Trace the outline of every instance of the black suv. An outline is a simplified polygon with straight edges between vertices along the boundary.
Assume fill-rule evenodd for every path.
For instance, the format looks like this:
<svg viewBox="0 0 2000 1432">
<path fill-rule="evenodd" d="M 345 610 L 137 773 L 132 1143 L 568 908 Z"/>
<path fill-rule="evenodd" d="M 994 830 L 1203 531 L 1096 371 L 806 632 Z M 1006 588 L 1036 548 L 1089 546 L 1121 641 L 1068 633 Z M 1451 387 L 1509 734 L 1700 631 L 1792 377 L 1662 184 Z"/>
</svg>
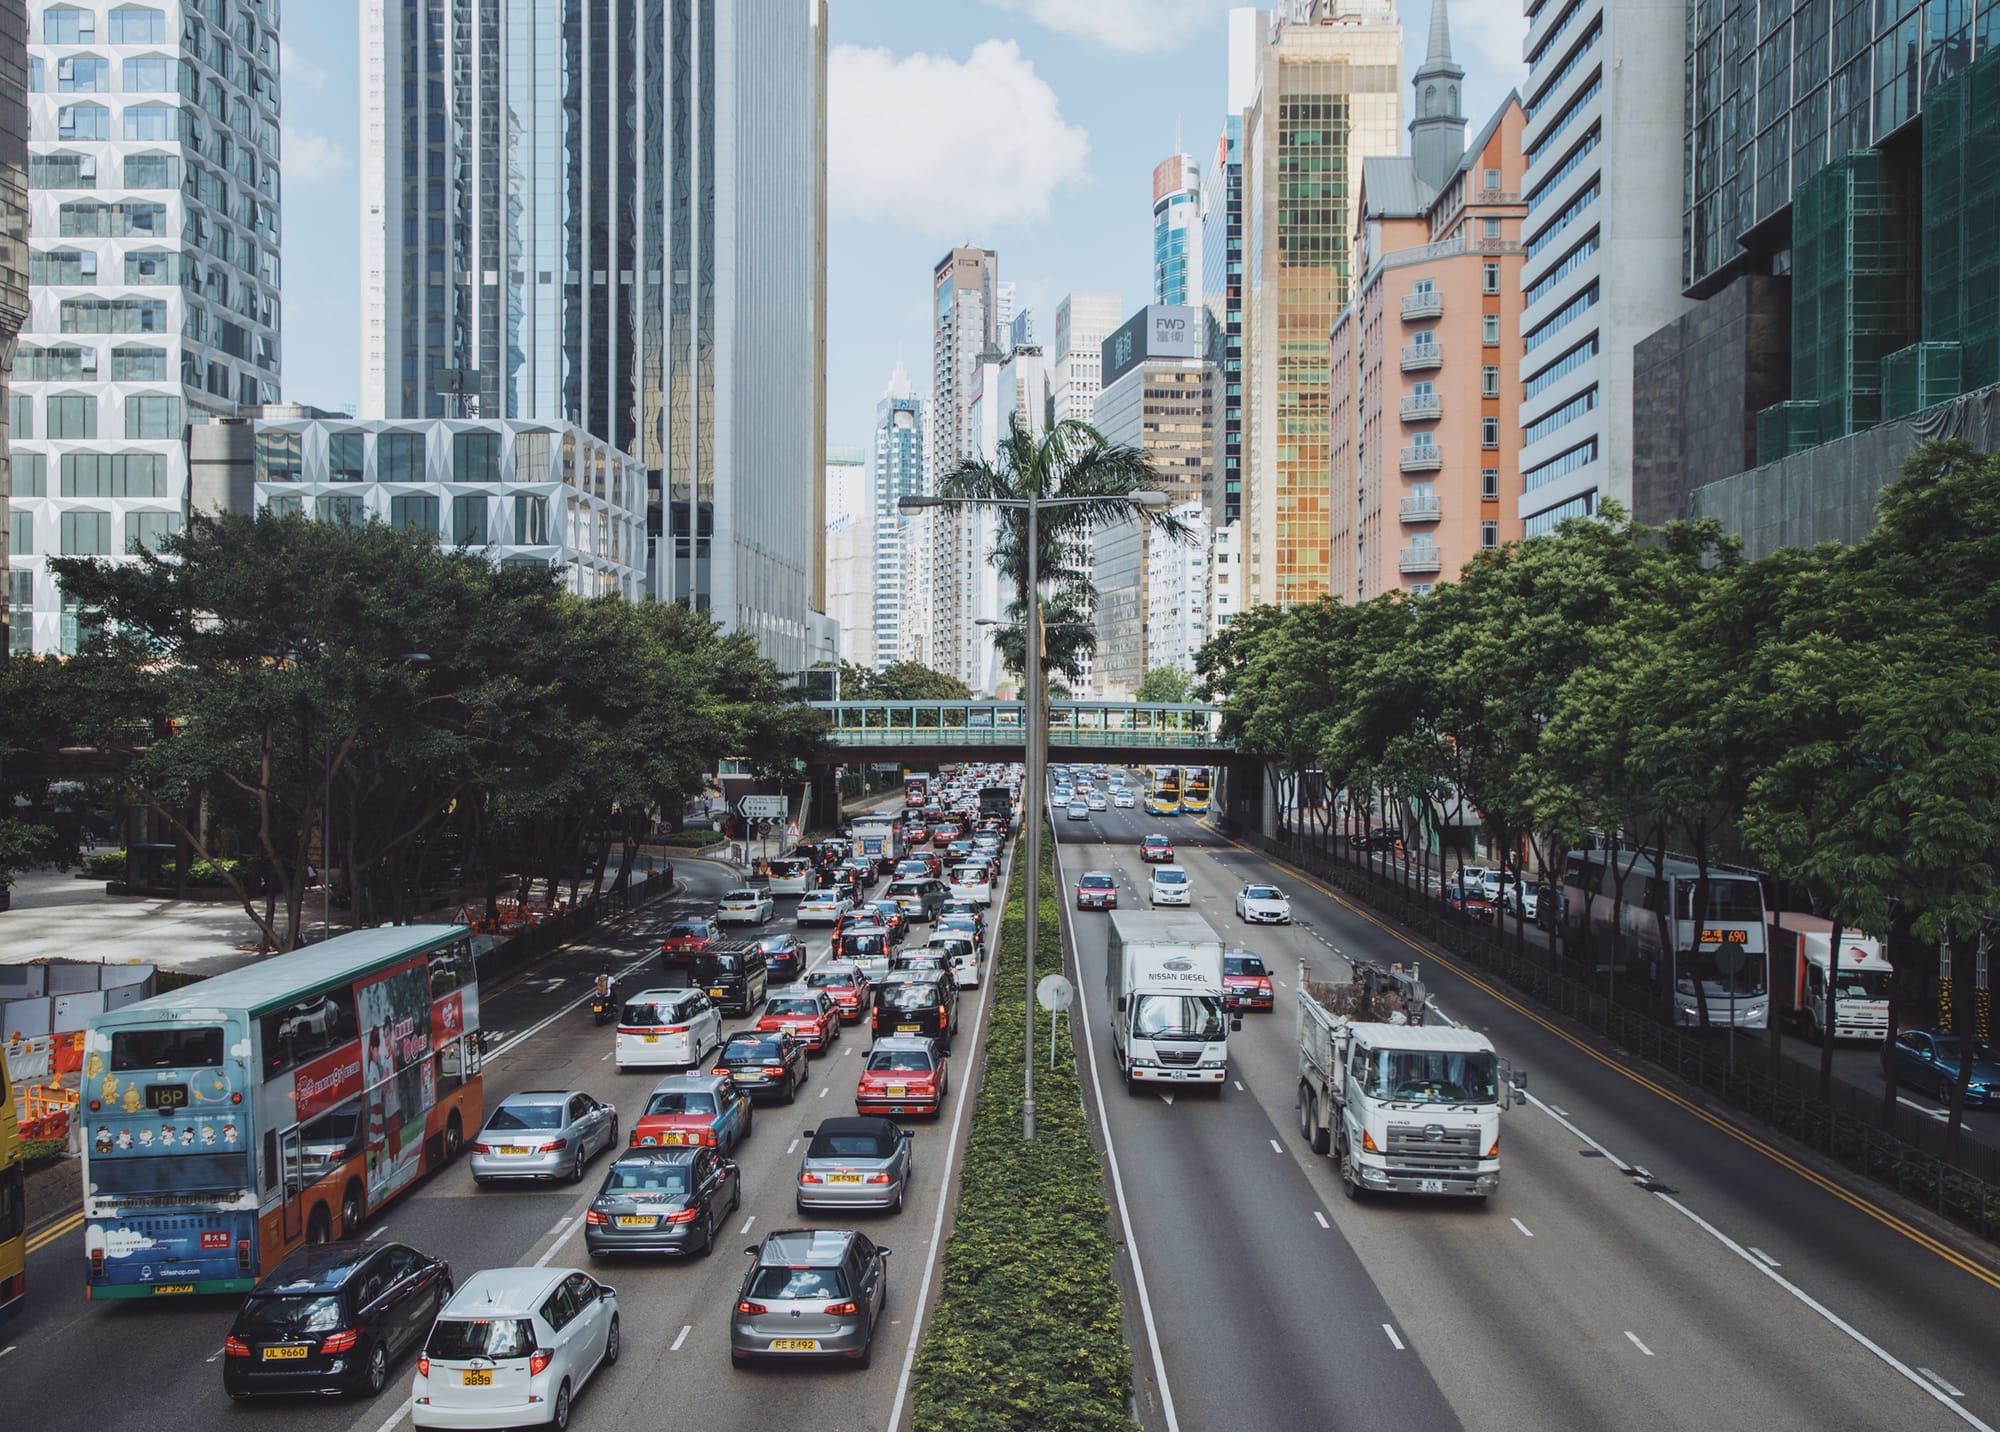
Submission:
<svg viewBox="0 0 2000 1432">
<path fill-rule="evenodd" d="M 302 1247 L 282 1260 L 248 1295 L 225 1340 L 223 1366 L 225 1390 L 231 1398 L 338 1391 L 373 1396 L 386 1387 L 391 1364 L 399 1354 L 421 1343 L 455 1287 L 448 1263 L 402 1244 L 355 1242 Z"/>
<path fill-rule="evenodd" d="M 941 1049 L 948 1048 L 958 1022 L 957 990 L 948 971 L 896 970 L 875 988 L 871 1016 L 871 1032 L 874 1038 L 903 1033 L 931 1037 Z"/>
<path fill-rule="evenodd" d="M 692 957 L 688 967 L 689 987 L 704 990 L 724 1015 L 747 1015 L 765 1000 L 769 981 L 769 958 L 760 942 L 750 941 L 720 946 Z"/>
</svg>

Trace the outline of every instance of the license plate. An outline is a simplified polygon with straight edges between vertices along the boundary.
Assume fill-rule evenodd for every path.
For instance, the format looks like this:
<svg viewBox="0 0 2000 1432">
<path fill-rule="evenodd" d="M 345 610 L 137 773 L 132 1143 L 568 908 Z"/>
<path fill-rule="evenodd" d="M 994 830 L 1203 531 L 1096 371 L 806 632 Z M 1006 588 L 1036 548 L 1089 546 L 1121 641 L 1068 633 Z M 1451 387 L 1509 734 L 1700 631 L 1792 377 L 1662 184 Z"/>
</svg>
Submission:
<svg viewBox="0 0 2000 1432">
<path fill-rule="evenodd" d="M 827 1176 L 828 1183 L 849 1184 L 858 1184 L 862 1181 L 860 1174 L 831 1174 Z"/>
<path fill-rule="evenodd" d="M 1439 1179 L 1422 1179 L 1420 1183 L 1420 1192 L 1427 1193 L 1442 1193 L 1445 1189 L 1444 1181 Z"/>
<path fill-rule="evenodd" d="M 491 1386 L 493 1382 L 493 1374 L 491 1370 L 465 1370 L 461 1372 L 462 1386 Z"/>
<path fill-rule="evenodd" d="M 530 1151 L 524 1146 L 503 1146 L 499 1147 L 499 1152 L 503 1155 L 525 1155 Z"/>
<path fill-rule="evenodd" d="M 657 1135 L 657 1143 L 662 1146 L 680 1146 L 686 1143 L 688 1136 L 677 1132 L 665 1132 Z"/>
<path fill-rule="evenodd" d="M 152 1290 L 154 1295 L 173 1294 L 191 1294 L 195 1292 L 195 1285 L 191 1283 L 176 1283 L 172 1284 L 156 1284 Z"/>
<path fill-rule="evenodd" d="M 723 989 L 719 988 L 711 988 L 708 992 L 711 998 L 722 998 L 725 993 Z"/>
<path fill-rule="evenodd" d="M 914 1023 L 907 1023 L 896 1026 L 899 1033 L 915 1033 L 920 1031 L 921 1026 Z"/>
<path fill-rule="evenodd" d="M 649 1228 L 657 1226 L 658 1220 L 657 1216 L 619 1215 L 616 1220 L 618 1227 Z"/>
<path fill-rule="evenodd" d="M 818 1339 L 789 1338 L 773 1339 L 771 1346 L 774 1351 L 789 1352 L 814 1352 L 819 1349 Z"/>
<path fill-rule="evenodd" d="M 886 1092 L 891 1097 L 904 1097 L 907 1093 L 907 1086 L 889 1086 Z"/>
<path fill-rule="evenodd" d="M 262 1351 L 262 1360 L 269 1361 L 304 1359 L 308 1354 L 308 1348 L 303 1345 L 266 1347 Z"/>
<path fill-rule="evenodd" d="M 659 1036 L 652 1034 L 648 1034 L 643 1037 L 646 1044 L 654 1044 L 658 1042 Z"/>
</svg>

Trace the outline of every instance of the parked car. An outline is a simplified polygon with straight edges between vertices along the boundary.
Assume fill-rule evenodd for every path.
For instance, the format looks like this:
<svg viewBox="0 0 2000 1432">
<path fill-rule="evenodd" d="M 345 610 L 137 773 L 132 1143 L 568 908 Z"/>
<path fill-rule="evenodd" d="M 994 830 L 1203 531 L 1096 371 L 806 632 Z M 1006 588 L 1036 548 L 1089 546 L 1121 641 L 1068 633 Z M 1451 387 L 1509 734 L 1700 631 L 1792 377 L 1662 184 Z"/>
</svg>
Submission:
<svg viewBox="0 0 2000 1432">
<path fill-rule="evenodd" d="M 948 1087 L 948 1061 L 935 1041 L 918 1035 L 898 1034 L 877 1039 L 869 1052 L 857 1082 L 856 1113 L 866 1115 L 941 1114 Z"/>
<path fill-rule="evenodd" d="M 1933 1028 L 1900 1032 L 1891 1046 L 1893 1074 L 1898 1084 L 1909 1083 L 1935 1096 L 1939 1102 L 1949 1105 L 1959 1076 L 1965 1043 L 1961 1036 Z M 2000 1100 L 2000 1064 L 1993 1049 L 1985 1043 L 1972 1044 L 1972 1066 L 1966 1094 L 1967 1107 L 1982 1107 Z"/>
<path fill-rule="evenodd" d="M 901 1212 L 913 1171 L 913 1134 L 880 1117 L 836 1117 L 804 1132 L 807 1142 L 798 1177 L 796 1204 L 801 1213 L 818 1208 L 872 1209 Z"/>
<path fill-rule="evenodd" d="M 795 987 L 770 997 L 754 1028 L 761 1032 L 786 1030 L 805 1043 L 809 1053 L 822 1052 L 840 1037 L 840 1016 L 832 998 L 824 991 Z"/>
<path fill-rule="evenodd" d="M 615 1045 L 615 1060 L 617 1069 L 697 1066 L 721 1041 L 721 1017 L 703 989 L 649 989 L 629 997 L 620 1013 Z"/>
<path fill-rule="evenodd" d="M 703 1257 L 712 1252 L 720 1221 L 741 1207 L 740 1171 L 735 1161 L 708 1147 L 630 1150 L 613 1163 L 584 1217 L 585 1246 L 593 1260 L 621 1254 L 697 1254 Z"/>
<path fill-rule="evenodd" d="M 1114 879 L 1110 874 L 1102 871 L 1087 871 L 1079 878 L 1075 894 L 1076 910 L 1112 910 L 1118 908 L 1118 894 Z"/>
<path fill-rule="evenodd" d="M 1238 917 L 1247 923 L 1291 923 L 1291 913 L 1288 897 L 1275 885 L 1253 882 L 1243 886 L 1236 895 L 1235 906 Z"/>
<path fill-rule="evenodd" d="M 804 944 L 794 933 L 764 936 L 758 943 L 765 955 L 766 963 L 767 986 L 790 982 L 802 976 L 805 970 L 807 954 Z"/>
<path fill-rule="evenodd" d="M 754 1112 L 747 1094 L 727 1073 L 690 1072 L 663 1078 L 653 1089 L 632 1128 L 629 1144 L 634 1149 L 705 1146 L 732 1152 L 752 1133 Z"/>
<path fill-rule="evenodd" d="M 775 901 L 769 891 L 746 888 L 741 888 L 726 892 L 719 904 L 714 918 L 717 924 L 746 924 L 761 925 L 769 921 L 775 914 Z"/>
<path fill-rule="evenodd" d="M 827 1229 L 795 1229 L 772 1232 L 759 1245 L 745 1250 L 753 1260 L 740 1288 L 730 1328 L 731 1365 L 741 1367 L 754 1357 L 839 1356 L 865 1368 L 872 1362 L 873 1342 L 887 1295 L 887 1262 L 890 1252 L 859 1232 Z"/>
<path fill-rule="evenodd" d="M 500 1427 L 535 1422 L 561 1429 L 567 1427 L 574 1398 L 599 1371 L 616 1363 L 621 1349 L 616 1291 L 576 1268 L 551 1267 L 482 1270 L 460 1287 L 431 1327 L 411 1390 L 411 1419 L 416 1428 Z"/>
<path fill-rule="evenodd" d="M 1224 1001 L 1226 1009 L 1250 1009 L 1273 1010 L 1275 1005 L 1271 976 L 1262 959 L 1246 951 L 1236 950 L 1224 953 Z"/>
<path fill-rule="evenodd" d="M 799 1087 L 806 1081 L 809 1059 L 806 1043 L 788 1030 L 763 1031 L 749 1030 L 732 1035 L 719 1054 L 713 1072 L 729 1075 L 747 1096 L 780 1096 L 786 1104 L 794 1101 Z"/>
<path fill-rule="evenodd" d="M 795 914 L 796 923 L 802 927 L 808 925 L 835 925 L 851 906 L 852 902 L 845 891 L 827 889 L 814 891 L 800 898 Z"/>
<path fill-rule="evenodd" d="M 475 1183 L 483 1185 L 498 1179 L 582 1180 L 587 1163 L 599 1153 L 617 1147 L 619 1132 L 618 1110 L 579 1090 L 542 1090 L 511 1093 L 487 1114 L 484 1124 L 469 1146 L 469 1167 Z"/>
<path fill-rule="evenodd" d="M 249 1292 L 224 1340 L 223 1378 L 226 1394 L 238 1400 L 261 1395 L 337 1392 L 374 1396 L 385 1388 L 392 1362 L 420 1341 L 453 1292 L 450 1264 L 403 1244 L 353 1241 L 303 1247 L 288 1255 Z"/>
<path fill-rule="evenodd" d="M 1140 853 L 1142 861 L 1149 864 L 1170 863 L 1175 859 L 1174 847 L 1169 839 L 1163 834 L 1149 834 L 1142 839 Z"/>
<path fill-rule="evenodd" d="M 1186 870 L 1173 864 L 1155 868 L 1149 876 L 1149 896 L 1153 906 L 1192 906 L 1192 885 Z"/>
</svg>

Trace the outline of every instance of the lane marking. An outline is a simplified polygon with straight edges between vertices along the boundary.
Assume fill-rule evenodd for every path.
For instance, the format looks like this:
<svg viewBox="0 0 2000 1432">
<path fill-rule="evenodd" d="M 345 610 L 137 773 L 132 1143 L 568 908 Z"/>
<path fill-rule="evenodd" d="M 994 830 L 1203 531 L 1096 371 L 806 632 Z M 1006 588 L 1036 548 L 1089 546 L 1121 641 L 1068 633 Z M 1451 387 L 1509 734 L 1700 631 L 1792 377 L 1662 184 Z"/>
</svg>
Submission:
<svg viewBox="0 0 2000 1432">
<path fill-rule="evenodd" d="M 1392 1325 L 1384 1322 L 1381 1326 L 1395 1349 L 1399 1351 L 1405 1350 L 1405 1345 Z"/>
<path fill-rule="evenodd" d="M 1632 1331 L 1627 1330 L 1624 1335 L 1644 1356 L 1651 1357 L 1656 1355 Z"/>
<path fill-rule="evenodd" d="M 796 1138 L 790 1142 L 786 1151 L 787 1158 L 796 1151 L 801 1141 L 800 1139 Z"/>
<path fill-rule="evenodd" d="M 537 1259 L 533 1266 L 540 1268 L 546 1267 L 561 1249 L 569 1236 L 564 1230 L 568 1228 L 571 1233 L 575 1227 L 582 1227 L 581 1219 L 574 1215 L 567 1215 L 551 1228 L 550 1233 L 555 1239 L 548 1249 Z"/>
<path fill-rule="evenodd" d="M 670 1345 L 670 1352 L 678 1352 L 683 1346 L 691 1332 L 691 1325 L 684 1325 L 677 1336 Z"/>
<path fill-rule="evenodd" d="M 376 1432 L 393 1432 L 410 1412 L 413 1404 L 413 1398 L 406 1397 L 399 1406 L 378 1428 Z"/>
<path fill-rule="evenodd" d="M 850 1046 L 843 1050 L 843 1057 L 851 1056 L 855 1051 L 853 1046 Z"/>
<path fill-rule="evenodd" d="M 829 1086 L 822 1086 L 817 1097 L 824 1099 L 829 1094 L 830 1090 Z"/>
<path fill-rule="evenodd" d="M 203 1361 L 212 1364 L 223 1355 L 225 1349 L 218 1348 L 218 1350 Z"/>
<path fill-rule="evenodd" d="M 1561 1117 L 1567 1117 L 1569 1112 L 1556 1106 L 1550 1105 L 1549 1108 L 1557 1115 Z"/>
<path fill-rule="evenodd" d="M 1532 1238 L 1536 1235 L 1516 1216 L 1510 1220 L 1514 1225 L 1525 1237 Z"/>
<path fill-rule="evenodd" d="M 388 1231 L 388 1225 L 382 1225 L 377 1227 L 368 1233 L 364 1241 L 372 1241 L 385 1235 Z"/>
<path fill-rule="evenodd" d="M 1633 1168 L 1603 1145 L 1589 1135 L 1585 1133 L 1566 1117 L 1559 1115 L 1530 1091 L 1527 1097 L 1530 1104 L 1548 1113 L 1558 1123 L 1624 1174 L 1629 1176 L 1634 1172 Z"/>
<path fill-rule="evenodd" d="M 1781 1263 L 1763 1250 L 1752 1247 L 1748 1250 L 1770 1268 L 1782 1267 Z"/>
<path fill-rule="evenodd" d="M 1988 1286 L 2000 1290 L 2000 1273 L 1990 1270 L 1869 1199 L 1829 1179 L 1765 1141 L 1594 1048 L 1443 952 L 1422 944 L 1394 926 L 1289 865 L 1298 880 L 1425 959 L 1432 961 L 1605 1069 L 1610 1070 L 1777 1165 Z M 1230 844 L 1271 864 L 1284 864 L 1224 835 Z"/>
<path fill-rule="evenodd" d="M 1243 1083 L 1239 1080 L 1232 1080 L 1234 1086 L 1238 1092 L 1246 1092 Z"/>
<path fill-rule="evenodd" d="M 744 1221 L 739 1230 L 739 1236 L 748 1233 L 755 1221 L 755 1215 L 749 1215 Z"/>
<path fill-rule="evenodd" d="M 1905 1096 L 1898 1094 L 1897 1099 L 1898 1103 L 1928 1117 L 1940 1122 L 1947 1122 L 1949 1117 L 1948 1110 L 1941 1109 L 1921 1104 Z"/>
<path fill-rule="evenodd" d="M 55 1224 L 30 1237 L 24 1251 L 29 1255 L 41 1250 L 77 1228 L 84 1222 L 84 1213 L 80 1210 L 65 1216 Z"/>
<path fill-rule="evenodd" d="M 1269 1141 L 1274 1152 L 1282 1154 L 1284 1151 L 1283 1147 L 1276 1138 Z"/>
<path fill-rule="evenodd" d="M 4 1348 L 0 1348 L 0 1357 L 4 1357 L 16 1350 L 17 1345 L 11 1344 Z"/>
<path fill-rule="evenodd" d="M 1330 1229 L 1330 1224 L 1322 1211 L 1315 1210 L 1313 1216 L 1322 1229 Z"/>
<path fill-rule="evenodd" d="M 1920 1373 L 1935 1383 L 1948 1395 L 1955 1398 L 1961 1398 L 1966 1395 L 1928 1367 L 1924 1367 L 1917 1369 Z"/>
</svg>

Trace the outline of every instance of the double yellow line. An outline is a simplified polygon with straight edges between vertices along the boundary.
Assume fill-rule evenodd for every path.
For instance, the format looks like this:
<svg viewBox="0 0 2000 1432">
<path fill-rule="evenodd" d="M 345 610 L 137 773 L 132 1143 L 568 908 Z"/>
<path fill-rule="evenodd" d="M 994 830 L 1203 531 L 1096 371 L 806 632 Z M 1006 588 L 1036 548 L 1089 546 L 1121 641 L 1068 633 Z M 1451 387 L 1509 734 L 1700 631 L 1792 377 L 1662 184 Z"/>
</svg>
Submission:
<svg viewBox="0 0 2000 1432">
<path fill-rule="evenodd" d="M 1438 950 L 1419 943 L 1409 935 L 1299 870 L 1297 878 L 1423 957 L 1428 962 L 1439 963 L 1455 975 L 1608 1070 L 1614 1072 L 1752 1150 L 1988 1286 L 2000 1289 L 2000 1273 L 1969 1257 L 1874 1202 L 1824 1176 L 1769 1143 L 1594 1048 Z M 1259 852 L 1210 827 L 1211 832 L 1240 850 L 1269 860 Z"/>
<path fill-rule="evenodd" d="M 56 1223 L 29 1235 L 26 1246 L 26 1253 L 32 1254 L 50 1245 L 81 1226 L 84 1221 L 84 1214 L 80 1210 L 62 1218 Z"/>
</svg>

